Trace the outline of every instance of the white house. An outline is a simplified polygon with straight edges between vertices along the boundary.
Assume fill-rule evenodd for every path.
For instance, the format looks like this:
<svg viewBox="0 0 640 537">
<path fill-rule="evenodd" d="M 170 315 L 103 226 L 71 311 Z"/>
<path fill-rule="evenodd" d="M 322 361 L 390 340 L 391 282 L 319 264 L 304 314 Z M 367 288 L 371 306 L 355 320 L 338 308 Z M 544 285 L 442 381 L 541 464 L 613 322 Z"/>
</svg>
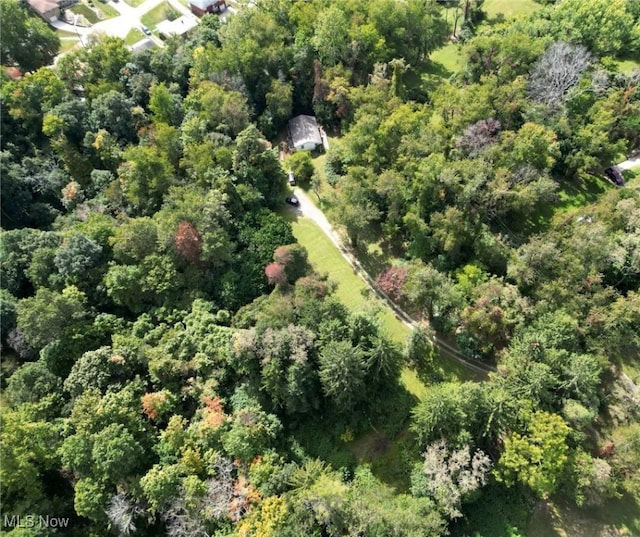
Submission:
<svg viewBox="0 0 640 537">
<path fill-rule="evenodd" d="M 221 12 L 226 9 L 226 0 L 189 0 L 189 7 L 193 13 L 200 17 L 208 13 L 217 13 Z"/>
<path fill-rule="evenodd" d="M 309 151 L 314 150 L 323 145 L 322 139 L 318 125 L 314 116 L 304 115 L 299 115 L 288 121 L 288 132 L 290 141 L 290 145 L 294 151 L 306 150 Z"/>
</svg>

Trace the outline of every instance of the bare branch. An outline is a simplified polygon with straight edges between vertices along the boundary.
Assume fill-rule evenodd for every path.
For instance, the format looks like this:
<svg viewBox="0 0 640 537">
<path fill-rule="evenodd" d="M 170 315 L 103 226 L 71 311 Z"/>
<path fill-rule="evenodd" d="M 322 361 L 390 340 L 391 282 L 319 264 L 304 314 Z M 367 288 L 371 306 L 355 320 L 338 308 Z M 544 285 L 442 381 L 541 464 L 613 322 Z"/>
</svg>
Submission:
<svg viewBox="0 0 640 537">
<path fill-rule="evenodd" d="M 549 47 L 536 63 L 529 79 L 529 93 L 532 100 L 555 108 L 564 100 L 568 90 L 578 84 L 582 73 L 587 69 L 592 62 L 592 56 L 583 45 L 573 45 L 563 42 L 556 42 Z"/>
</svg>

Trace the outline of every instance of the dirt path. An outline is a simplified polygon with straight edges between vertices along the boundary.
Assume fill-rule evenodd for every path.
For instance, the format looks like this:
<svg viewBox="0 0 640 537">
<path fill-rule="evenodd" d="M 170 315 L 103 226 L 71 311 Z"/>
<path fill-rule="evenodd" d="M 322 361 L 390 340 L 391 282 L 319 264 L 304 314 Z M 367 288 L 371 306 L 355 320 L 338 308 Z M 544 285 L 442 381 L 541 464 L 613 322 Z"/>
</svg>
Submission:
<svg viewBox="0 0 640 537">
<path fill-rule="evenodd" d="M 297 214 L 314 221 L 337 248 L 343 257 L 356 273 L 379 298 L 384 301 L 398 319 L 412 330 L 417 326 L 418 322 L 409 315 L 390 299 L 388 295 L 378 288 L 370 276 L 351 252 L 344 246 L 342 238 L 323 213 L 315 204 L 309 195 L 300 188 L 295 188 L 294 193 L 300 204 L 296 210 Z M 495 368 L 468 358 L 457 349 L 442 339 L 436 336 L 435 343 L 441 354 L 475 372 L 485 376 L 490 372 L 495 371 Z"/>
</svg>

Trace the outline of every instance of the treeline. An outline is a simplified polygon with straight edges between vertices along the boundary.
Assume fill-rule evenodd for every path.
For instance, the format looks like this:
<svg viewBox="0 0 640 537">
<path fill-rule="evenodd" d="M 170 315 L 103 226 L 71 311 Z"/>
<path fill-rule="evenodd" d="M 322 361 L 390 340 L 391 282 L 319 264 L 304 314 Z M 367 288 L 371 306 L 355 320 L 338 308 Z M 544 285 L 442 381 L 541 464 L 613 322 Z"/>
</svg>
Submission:
<svg viewBox="0 0 640 537">
<path fill-rule="evenodd" d="M 561 491 L 582 504 L 637 491 L 633 442 L 613 447 L 601 421 L 607 410 L 617 425 L 634 423 L 633 393 L 609 379 L 609 365 L 637 359 L 640 306 L 638 295 L 638 195 L 629 189 L 611 190 L 581 223 L 573 216 L 545 218 L 544 208 L 562 201 L 562 185 L 574 174 L 592 170 L 637 142 L 638 80 L 615 73 L 612 62 L 596 57 L 637 43 L 634 24 L 619 32 L 618 49 L 599 49 L 597 32 L 562 36 L 566 1 L 544 11 L 542 28 L 531 20 L 495 27 L 486 35 L 473 36 L 482 2 L 469 2 L 464 27 L 466 71 L 448 82 L 428 75 L 412 83 L 450 31 L 436 2 L 379 0 L 372 2 L 263 2 L 221 22 L 205 16 L 188 41 L 168 40 L 165 47 L 133 55 L 118 38 L 102 38 L 59 59 L 55 69 L 21 66 L 33 72 L 1 86 L 2 265 L 0 298 L 3 354 L 2 457 L 3 511 L 12 515 L 72 516 L 72 535 L 437 535 L 474 530 L 454 522 L 485 497 L 515 495 L 525 503 Z M 382 239 L 403 260 L 380 280 L 393 283 L 396 297 L 442 332 L 455 332 L 462 349 L 499 363 L 498 373 L 483 384 L 442 383 L 431 365 L 431 327 L 417 329 L 403 350 L 390 341 L 371 312 L 350 312 L 332 296 L 333 283 L 314 273 L 279 209 L 286 194 L 286 177 L 270 141 L 293 113 L 314 112 L 325 125 L 343 129 L 344 137 L 327 155 L 328 177 L 336 188 L 336 215 L 357 247 Z M 373 428 L 390 438 L 404 438 L 396 488 L 382 482 L 368 468 L 332 451 Z M 430 384 L 426 399 L 415 405 L 398 380 L 407 362 Z M 572 77 L 542 93 L 534 83 L 556 80 L 557 58 Z M 632 3 L 620 2 L 613 14 L 638 22 Z M 637 425 L 626 425 L 626 436 L 639 435 Z M 20 64 L 19 56 L 3 55 L 3 62 Z M 8 534 L 39 535 L 23 527 Z"/>
</svg>

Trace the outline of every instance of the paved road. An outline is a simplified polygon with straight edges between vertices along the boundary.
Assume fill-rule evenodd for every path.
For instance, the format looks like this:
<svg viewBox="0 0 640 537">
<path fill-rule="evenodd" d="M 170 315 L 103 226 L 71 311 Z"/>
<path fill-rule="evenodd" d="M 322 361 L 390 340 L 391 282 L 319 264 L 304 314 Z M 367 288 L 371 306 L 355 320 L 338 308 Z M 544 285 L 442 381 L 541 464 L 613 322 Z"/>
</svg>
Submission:
<svg viewBox="0 0 640 537">
<path fill-rule="evenodd" d="M 410 317 L 407 313 L 391 300 L 389 296 L 377 287 L 371 277 L 361 265 L 352 253 L 346 249 L 339 234 L 329 222 L 324 214 L 315 204 L 309 195 L 300 188 L 295 188 L 294 193 L 300 203 L 296 211 L 300 215 L 315 222 L 336 247 L 347 262 L 374 293 L 382 299 L 393 312 L 397 318 L 412 330 L 417 326 L 418 322 Z M 496 369 L 467 357 L 457 349 L 441 338 L 436 337 L 435 343 L 441 354 L 475 372 L 485 376 Z"/>
</svg>

